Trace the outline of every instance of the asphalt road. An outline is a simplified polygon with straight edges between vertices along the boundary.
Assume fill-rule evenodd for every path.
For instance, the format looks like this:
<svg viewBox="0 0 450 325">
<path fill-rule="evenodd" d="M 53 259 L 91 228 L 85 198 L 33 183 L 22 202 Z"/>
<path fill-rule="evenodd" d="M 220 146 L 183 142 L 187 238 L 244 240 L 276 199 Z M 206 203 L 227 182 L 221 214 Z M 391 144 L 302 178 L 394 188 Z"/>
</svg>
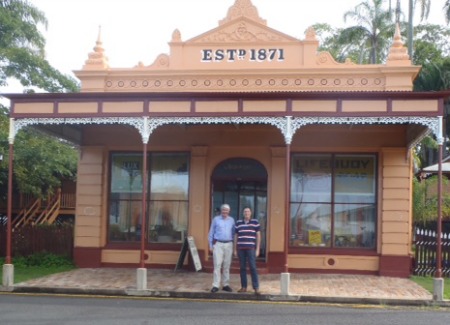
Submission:
<svg viewBox="0 0 450 325">
<path fill-rule="evenodd" d="M 317 305 L 293 303 L 272 303 L 264 302 L 256 303 L 227 301 L 139 299 L 123 298 L 35 295 L 0 294 L 0 325 L 24 325 L 28 324 L 39 325 L 73 325 L 77 324 L 114 325 L 186 324 L 205 325 L 219 324 L 223 325 L 234 324 L 292 324 L 325 325 L 329 324 L 338 325 L 402 325 L 435 325 L 450 324 L 450 309 L 422 308 L 407 308 Z"/>
</svg>

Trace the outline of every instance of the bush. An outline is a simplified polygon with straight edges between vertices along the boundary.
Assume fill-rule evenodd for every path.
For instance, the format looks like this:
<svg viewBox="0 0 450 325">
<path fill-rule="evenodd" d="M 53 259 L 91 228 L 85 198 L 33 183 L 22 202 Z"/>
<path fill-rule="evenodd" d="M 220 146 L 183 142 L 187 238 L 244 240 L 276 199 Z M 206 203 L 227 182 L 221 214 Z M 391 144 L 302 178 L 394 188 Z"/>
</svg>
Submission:
<svg viewBox="0 0 450 325">
<path fill-rule="evenodd" d="M 43 252 L 30 255 L 25 257 L 23 256 L 13 257 L 13 264 L 18 267 L 28 267 L 33 266 L 42 267 L 46 267 L 51 268 L 49 267 L 70 266 L 74 266 L 74 263 L 67 257 L 45 252 Z M 0 263 L 4 264 L 4 258 L 0 258 Z"/>
</svg>

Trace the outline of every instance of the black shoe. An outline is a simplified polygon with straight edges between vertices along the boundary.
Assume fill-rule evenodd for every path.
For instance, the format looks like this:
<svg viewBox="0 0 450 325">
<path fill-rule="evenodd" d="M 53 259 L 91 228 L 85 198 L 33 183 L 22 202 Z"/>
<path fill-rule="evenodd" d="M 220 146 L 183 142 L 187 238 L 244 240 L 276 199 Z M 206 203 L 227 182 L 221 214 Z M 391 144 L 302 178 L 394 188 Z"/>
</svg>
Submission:
<svg viewBox="0 0 450 325">
<path fill-rule="evenodd" d="M 224 286 L 222 289 L 223 291 L 232 292 L 232 288 L 231 287 L 227 285 L 228 286 Z"/>
<path fill-rule="evenodd" d="M 213 287 L 211 290 L 212 293 L 215 293 L 219 291 L 220 290 L 216 287 Z"/>
</svg>

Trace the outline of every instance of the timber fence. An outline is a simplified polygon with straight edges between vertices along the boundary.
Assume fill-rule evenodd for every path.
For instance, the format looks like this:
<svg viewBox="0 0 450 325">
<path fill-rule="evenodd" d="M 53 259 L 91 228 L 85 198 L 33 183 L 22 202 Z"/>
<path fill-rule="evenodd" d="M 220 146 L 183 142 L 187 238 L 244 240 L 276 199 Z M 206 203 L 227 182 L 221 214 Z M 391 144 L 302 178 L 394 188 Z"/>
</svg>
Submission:
<svg viewBox="0 0 450 325">
<path fill-rule="evenodd" d="M 29 256 L 37 253 L 41 253 L 45 252 L 66 257 L 73 260 L 73 242 L 74 244 L 73 225 L 46 225 L 44 226 L 27 226 L 15 229 L 12 233 L 11 243 L 12 253 L 12 257 L 23 256 Z M 6 255 L 6 225 L 0 224 L 0 256 L 3 257 Z"/>
<path fill-rule="evenodd" d="M 432 276 L 436 273 L 437 250 L 437 234 L 435 230 L 420 228 L 415 228 L 414 242 L 415 246 L 415 253 L 413 265 L 413 274 L 421 276 Z M 450 233 L 441 233 L 441 253 L 442 276 L 445 277 L 450 277 Z"/>
</svg>

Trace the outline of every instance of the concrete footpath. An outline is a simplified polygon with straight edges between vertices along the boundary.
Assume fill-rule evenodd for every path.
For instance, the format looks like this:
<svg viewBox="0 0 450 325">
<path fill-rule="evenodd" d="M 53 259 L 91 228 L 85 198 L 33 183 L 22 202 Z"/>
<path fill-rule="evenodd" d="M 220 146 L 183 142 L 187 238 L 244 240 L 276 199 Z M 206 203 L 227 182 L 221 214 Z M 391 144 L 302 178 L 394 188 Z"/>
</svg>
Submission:
<svg viewBox="0 0 450 325">
<path fill-rule="evenodd" d="M 290 301 L 322 303 L 375 304 L 401 306 L 435 306 L 450 307 L 450 301 L 435 302 L 429 292 L 409 279 L 362 275 L 335 275 L 313 274 L 290 274 L 290 287 L 288 296 L 280 294 L 280 274 L 260 274 L 260 288 L 262 295 L 256 296 L 251 289 L 248 293 L 236 293 L 240 286 L 239 274 L 231 274 L 231 285 L 233 292 L 229 293 L 221 290 L 216 293 L 210 293 L 212 278 L 211 273 L 154 269 L 147 269 L 148 290 L 136 290 L 136 269 L 116 268 L 84 268 L 56 274 L 16 284 L 13 288 L 1 288 L 0 291 L 9 291 L 21 293 L 42 293 L 75 294 L 118 296 L 135 296 L 237 300 Z"/>
</svg>

